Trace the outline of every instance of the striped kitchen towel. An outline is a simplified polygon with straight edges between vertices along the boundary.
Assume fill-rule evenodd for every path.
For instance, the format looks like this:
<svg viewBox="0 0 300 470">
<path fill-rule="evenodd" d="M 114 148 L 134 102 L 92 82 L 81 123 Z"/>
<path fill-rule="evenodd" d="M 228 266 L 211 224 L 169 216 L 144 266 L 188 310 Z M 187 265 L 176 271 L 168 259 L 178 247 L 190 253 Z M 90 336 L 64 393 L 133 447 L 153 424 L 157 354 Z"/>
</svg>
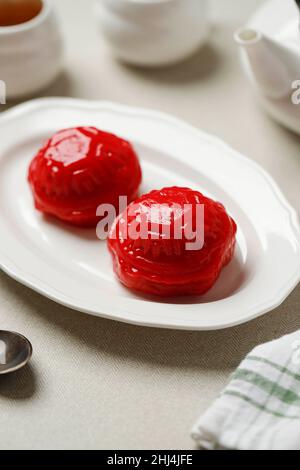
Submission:
<svg viewBox="0 0 300 470">
<path fill-rule="evenodd" d="M 224 449 L 233 450 L 300 450 L 300 331 L 257 347 L 245 358 L 233 375 L 228 385 L 214 404 L 196 424 L 192 432 L 192 436 L 200 448 L 210 450 Z"/>
</svg>

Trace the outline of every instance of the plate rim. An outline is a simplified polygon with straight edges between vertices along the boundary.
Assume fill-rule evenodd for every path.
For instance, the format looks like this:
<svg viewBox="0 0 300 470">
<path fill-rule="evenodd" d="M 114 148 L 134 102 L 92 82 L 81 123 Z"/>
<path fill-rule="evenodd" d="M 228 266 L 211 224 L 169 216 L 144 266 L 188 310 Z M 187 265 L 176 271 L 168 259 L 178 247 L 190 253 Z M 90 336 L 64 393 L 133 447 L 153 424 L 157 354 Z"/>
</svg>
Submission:
<svg viewBox="0 0 300 470">
<path fill-rule="evenodd" d="M 297 241 L 298 249 L 300 254 L 300 226 L 297 212 L 288 201 L 273 177 L 258 163 L 234 149 L 220 138 L 206 132 L 176 117 L 164 112 L 140 107 L 131 106 L 103 100 L 88 100 L 73 98 L 66 98 L 52 97 L 50 98 L 39 98 L 18 105 L 13 108 L 0 113 L 0 126 L 4 123 L 34 111 L 40 110 L 50 107 L 82 108 L 86 110 L 101 110 L 119 113 L 125 113 L 141 117 L 143 116 L 166 121 L 171 125 L 175 125 L 186 131 L 192 132 L 197 136 L 233 153 L 235 157 L 251 166 L 257 172 L 261 175 L 272 190 L 278 201 L 287 214 L 290 225 Z M 206 327 L 186 324 L 175 325 L 163 321 L 159 324 L 141 319 L 134 320 L 126 317 L 119 318 L 114 314 L 93 311 L 82 306 L 75 306 L 62 296 L 55 295 L 55 290 L 49 283 L 45 286 L 43 282 L 39 281 L 39 285 L 30 280 L 32 275 L 25 272 L 2 252 L 0 252 L 0 269 L 16 281 L 50 299 L 75 311 L 79 311 L 108 319 L 141 326 L 179 330 L 206 331 L 219 330 L 236 326 L 250 321 L 280 306 L 300 282 L 300 257 L 299 261 L 299 269 L 281 290 L 277 292 L 269 299 L 255 308 L 250 309 L 247 318 L 234 320 L 223 325 L 211 326 Z"/>
</svg>

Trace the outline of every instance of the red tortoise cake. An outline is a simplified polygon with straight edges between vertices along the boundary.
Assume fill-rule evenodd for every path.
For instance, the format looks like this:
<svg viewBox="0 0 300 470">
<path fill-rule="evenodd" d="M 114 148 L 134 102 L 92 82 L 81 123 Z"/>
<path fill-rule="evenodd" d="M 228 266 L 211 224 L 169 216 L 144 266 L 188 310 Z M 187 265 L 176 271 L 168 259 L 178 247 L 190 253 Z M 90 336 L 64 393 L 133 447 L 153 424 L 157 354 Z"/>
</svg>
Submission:
<svg viewBox="0 0 300 470">
<path fill-rule="evenodd" d="M 134 201 L 116 220 L 109 235 L 108 244 L 113 260 L 115 271 L 119 279 L 126 287 L 144 293 L 164 296 L 203 295 L 214 285 L 220 274 L 223 267 L 231 261 L 234 253 L 237 227 L 234 221 L 227 213 L 223 205 L 208 198 L 199 192 L 186 188 L 171 187 L 149 193 Z M 194 244 L 194 249 L 191 249 L 191 236 L 186 236 L 187 224 L 184 217 L 190 213 L 190 233 L 197 237 L 197 230 L 203 230 L 203 244 Z M 200 227 L 196 220 L 197 208 L 201 206 L 204 208 L 204 218 Z M 179 226 L 181 235 L 177 236 Z"/>
<path fill-rule="evenodd" d="M 127 196 L 129 202 L 136 198 L 142 175 L 137 155 L 130 143 L 116 136 L 93 127 L 80 127 L 62 130 L 54 135 L 40 150 L 30 164 L 28 178 L 33 194 L 36 208 L 46 214 L 54 216 L 64 221 L 77 226 L 88 227 L 95 227 L 99 219 L 96 215 L 97 207 L 101 204 L 113 204 L 117 209 L 119 202 L 119 196 Z"/>
</svg>

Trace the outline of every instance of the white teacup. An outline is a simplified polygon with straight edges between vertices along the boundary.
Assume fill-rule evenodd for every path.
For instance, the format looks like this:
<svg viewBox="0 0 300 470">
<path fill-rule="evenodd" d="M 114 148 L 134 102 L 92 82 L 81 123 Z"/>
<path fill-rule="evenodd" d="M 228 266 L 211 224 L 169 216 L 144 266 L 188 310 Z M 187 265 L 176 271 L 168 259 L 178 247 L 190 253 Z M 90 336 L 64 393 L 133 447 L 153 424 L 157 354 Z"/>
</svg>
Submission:
<svg viewBox="0 0 300 470">
<path fill-rule="evenodd" d="M 5 83 L 7 98 L 18 98 L 35 93 L 50 84 L 58 75 L 61 70 L 62 64 L 62 42 L 56 16 L 52 5 L 51 0 L 42 0 L 43 6 L 39 14 L 29 21 L 17 25 L 0 27 L 0 77 L 1 83 Z"/>
<path fill-rule="evenodd" d="M 97 18 L 105 37 L 116 56 L 125 61 L 134 64 L 144 66 L 159 66 L 174 63 L 183 59 L 195 52 L 203 43 L 207 37 L 209 29 L 207 0 L 95 0 Z"/>
</svg>

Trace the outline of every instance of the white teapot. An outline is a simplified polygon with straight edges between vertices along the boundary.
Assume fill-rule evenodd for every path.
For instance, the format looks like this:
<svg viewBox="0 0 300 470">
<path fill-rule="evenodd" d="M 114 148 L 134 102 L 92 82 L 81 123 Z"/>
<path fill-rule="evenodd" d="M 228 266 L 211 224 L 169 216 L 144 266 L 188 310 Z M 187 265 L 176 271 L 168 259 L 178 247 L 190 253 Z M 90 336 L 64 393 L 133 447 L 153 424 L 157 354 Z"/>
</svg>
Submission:
<svg viewBox="0 0 300 470">
<path fill-rule="evenodd" d="M 295 132 L 300 133 L 300 43 L 299 20 L 299 12 L 295 0 L 271 0 L 266 3 L 256 14 L 247 25 L 236 32 L 235 39 L 241 50 L 242 62 L 247 76 L 258 92 L 262 103 L 268 112 L 279 122 Z"/>
<path fill-rule="evenodd" d="M 207 0 L 96 0 L 96 13 L 101 30 L 115 55 L 123 61 L 142 66 L 158 66 L 170 64 L 181 60 L 195 52 L 203 43 L 207 37 L 209 28 L 208 23 L 208 15 Z"/>
</svg>

